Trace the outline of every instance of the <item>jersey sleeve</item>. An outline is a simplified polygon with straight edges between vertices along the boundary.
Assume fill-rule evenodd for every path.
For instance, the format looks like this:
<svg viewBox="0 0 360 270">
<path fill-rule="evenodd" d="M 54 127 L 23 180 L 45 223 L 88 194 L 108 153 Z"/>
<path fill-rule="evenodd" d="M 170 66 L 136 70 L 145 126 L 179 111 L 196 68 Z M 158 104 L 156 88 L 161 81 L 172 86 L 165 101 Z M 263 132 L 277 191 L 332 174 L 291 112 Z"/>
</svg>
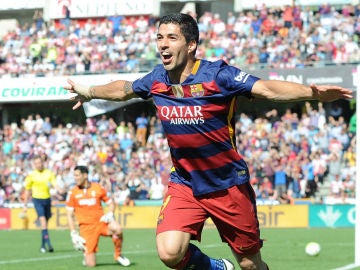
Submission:
<svg viewBox="0 0 360 270">
<path fill-rule="evenodd" d="M 161 68 L 161 65 L 158 65 L 149 73 L 138 79 L 133 82 L 132 87 L 133 91 L 139 96 L 144 99 L 152 98 L 151 97 L 151 89 L 153 85 L 156 80 L 156 76 L 160 76 L 162 73 L 163 68 Z"/>
<path fill-rule="evenodd" d="M 66 198 L 66 208 L 74 209 L 75 205 L 74 197 L 73 194 L 73 190 L 72 190 L 68 192 Z"/>
<path fill-rule="evenodd" d="M 107 194 L 107 192 L 105 188 L 103 186 L 99 185 L 99 196 L 101 200 L 102 201 L 106 203 L 107 204 L 112 200 Z"/>
<path fill-rule="evenodd" d="M 49 169 L 49 180 L 52 186 L 56 186 L 57 183 L 55 174 L 51 171 Z"/>
<path fill-rule="evenodd" d="M 26 190 L 31 190 L 32 184 L 32 175 L 30 174 L 28 174 L 25 179 L 24 182 L 24 186 Z"/>
<path fill-rule="evenodd" d="M 252 98 L 251 91 L 253 86 L 256 81 L 261 79 L 257 77 L 245 72 L 240 69 L 233 66 L 230 66 L 226 64 L 223 64 L 220 69 L 216 77 L 216 82 L 219 86 L 221 88 L 222 92 L 225 96 L 244 96 L 248 98 Z"/>
</svg>

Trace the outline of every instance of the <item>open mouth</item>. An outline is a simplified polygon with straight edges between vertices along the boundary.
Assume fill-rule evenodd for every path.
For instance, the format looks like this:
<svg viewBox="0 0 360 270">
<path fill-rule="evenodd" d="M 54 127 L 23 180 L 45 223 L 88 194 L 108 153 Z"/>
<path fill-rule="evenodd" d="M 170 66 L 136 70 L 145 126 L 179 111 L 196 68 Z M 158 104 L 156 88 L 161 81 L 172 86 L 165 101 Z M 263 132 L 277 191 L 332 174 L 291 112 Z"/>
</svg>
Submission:
<svg viewBox="0 0 360 270">
<path fill-rule="evenodd" d="M 172 55 L 170 54 L 162 54 L 162 56 L 163 64 L 166 65 L 170 64 L 172 60 Z"/>
</svg>

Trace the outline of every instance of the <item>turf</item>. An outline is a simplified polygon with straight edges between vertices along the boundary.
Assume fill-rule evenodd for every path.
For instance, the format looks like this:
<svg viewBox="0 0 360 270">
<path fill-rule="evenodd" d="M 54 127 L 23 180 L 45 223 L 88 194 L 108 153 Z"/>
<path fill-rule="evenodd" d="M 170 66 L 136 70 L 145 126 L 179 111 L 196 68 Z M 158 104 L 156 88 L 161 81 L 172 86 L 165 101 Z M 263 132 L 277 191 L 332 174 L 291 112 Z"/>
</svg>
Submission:
<svg viewBox="0 0 360 270">
<path fill-rule="evenodd" d="M 262 237 L 266 240 L 261 254 L 272 270 L 328 270 L 342 267 L 354 263 L 354 228 L 344 229 L 262 229 Z M 55 230 L 49 232 L 56 252 L 43 254 L 39 253 L 40 231 L 35 230 L 21 231 L 10 231 L 2 230 L 0 234 L 0 270 L 21 270 L 25 269 L 42 270 L 68 270 L 87 269 L 81 265 L 82 259 L 81 253 L 73 250 L 70 240 L 70 236 L 68 230 Z M 154 233 L 154 229 L 128 229 L 124 231 L 125 237 L 123 254 L 131 260 L 133 264 L 127 269 L 136 270 L 153 270 L 166 269 L 159 260 L 156 251 Z M 213 229 L 205 229 L 203 235 L 203 240 L 200 246 L 203 251 L 214 257 L 225 257 L 233 260 L 232 254 L 226 245 L 221 243 L 217 231 Z M 112 241 L 107 238 L 101 238 L 97 259 L 98 265 L 96 269 L 100 270 L 121 269 L 126 269 L 115 263 L 112 258 Z M 304 253 L 305 243 L 315 241 L 320 243 L 322 249 L 320 255 L 316 257 L 309 257 Z M 360 267 L 352 269 L 360 269 Z"/>
</svg>

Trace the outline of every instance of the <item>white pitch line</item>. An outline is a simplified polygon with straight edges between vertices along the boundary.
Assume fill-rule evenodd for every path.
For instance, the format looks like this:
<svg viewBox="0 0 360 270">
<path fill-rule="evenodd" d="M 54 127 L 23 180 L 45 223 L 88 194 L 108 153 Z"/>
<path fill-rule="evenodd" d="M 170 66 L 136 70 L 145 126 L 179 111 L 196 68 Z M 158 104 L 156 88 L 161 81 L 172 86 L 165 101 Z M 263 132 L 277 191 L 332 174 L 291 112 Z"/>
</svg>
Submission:
<svg viewBox="0 0 360 270">
<path fill-rule="evenodd" d="M 0 265 L 3 264 L 12 264 L 28 262 L 44 261 L 57 259 L 61 259 L 68 258 L 76 257 L 79 255 L 64 255 L 62 256 L 57 256 L 37 258 L 22 259 L 12 260 L 4 261 L 0 261 Z"/>
<path fill-rule="evenodd" d="M 360 265 L 355 264 L 351 264 L 340 268 L 332 269 L 335 270 L 348 270 L 353 269 L 360 266 Z"/>
<path fill-rule="evenodd" d="M 81 252 L 80 254 L 75 252 L 75 254 L 63 255 L 57 255 L 46 257 L 31 258 L 25 259 L 17 259 L 4 261 L 0 261 L 0 265 L 13 264 L 23 263 L 30 262 L 46 261 L 53 260 L 57 260 L 64 259 L 68 258 L 81 257 Z M 154 253 L 157 251 L 153 250 L 138 250 L 136 251 L 128 251 L 123 253 L 128 254 L 139 254 L 150 253 Z M 203 247 L 210 248 L 214 248 L 219 247 L 222 245 L 220 244 L 211 244 L 207 245 L 203 245 Z M 110 252 L 100 252 L 96 256 L 110 255 L 114 253 Z"/>
<path fill-rule="evenodd" d="M 68 254 L 70 255 L 66 255 L 43 257 L 33 258 L 23 259 L 19 259 L 4 261 L 0 261 L 0 265 L 9 264 L 14 264 L 28 262 L 46 261 L 53 260 L 65 259 L 68 258 L 81 257 L 81 254 L 76 254 L 72 255 Z M 146 250 L 148 251 L 138 251 L 124 252 L 127 254 L 133 254 L 142 253 L 140 254 L 155 252 L 155 250 L 149 251 L 151 250 Z M 98 253 L 97 256 L 109 255 L 113 253 L 110 252 L 106 253 L 104 252 L 100 252 L 102 253 Z"/>
</svg>

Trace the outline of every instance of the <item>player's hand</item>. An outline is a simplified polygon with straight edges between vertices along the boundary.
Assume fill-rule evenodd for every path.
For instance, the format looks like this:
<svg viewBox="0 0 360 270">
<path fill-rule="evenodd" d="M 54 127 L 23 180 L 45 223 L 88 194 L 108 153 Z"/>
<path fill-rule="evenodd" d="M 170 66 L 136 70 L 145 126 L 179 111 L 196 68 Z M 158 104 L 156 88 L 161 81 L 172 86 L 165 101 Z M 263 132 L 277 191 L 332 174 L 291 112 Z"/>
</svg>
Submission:
<svg viewBox="0 0 360 270">
<path fill-rule="evenodd" d="M 85 250 L 85 246 L 86 240 L 80 236 L 78 232 L 74 230 L 75 231 L 71 231 L 71 237 L 73 245 L 75 250 L 83 251 Z"/>
<path fill-rule="evenodd" d="M 67 81 L 69 84 L 68 86 L 64 86 L 64 89 L 68 90 L 71 94 L 72 93 L 78 94 L 76 96 L 69 98 L 72 100 L 74 100 L 78 102 L 73 106 L 73 110 L 74 110 L 78 108 L 84 103 L 89 101 L 93 98 L 91 92 L 91 86 L 79 84 L 72 81 L 73 80 L 68 79 Z"/>
<path fill-rule="evenodd" d="M 109 223 L 115 220 L 115 218 L 113 212 L 109 212 L 105 214 L 100 218 L 100 221 L 105 223 Z"/>
<path fill-rule="evenodd" d="M 334 101 L 338 99 L 351 99 L 353 96 L 352 91 L 348 89 L 339 86 L 323 85 L 319 85 L 311 84 L 310 86 L 313 92 L 313 97 L 314 97 L 320 101 L 325 102 L 330 102 Z"/>
</svg>

